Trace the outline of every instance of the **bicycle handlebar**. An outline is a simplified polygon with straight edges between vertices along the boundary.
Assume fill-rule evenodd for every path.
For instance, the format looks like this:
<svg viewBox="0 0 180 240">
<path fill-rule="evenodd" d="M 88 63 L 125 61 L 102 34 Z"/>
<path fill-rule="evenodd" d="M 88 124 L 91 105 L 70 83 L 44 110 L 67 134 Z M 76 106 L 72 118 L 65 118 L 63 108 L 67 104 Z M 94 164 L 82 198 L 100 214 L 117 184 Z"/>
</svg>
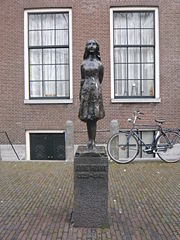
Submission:
<svg viewBox="0 0 180 240">
<path fill-rule="evenodd" d="M 133 114 L 134 116 L 143 115 L 144 115 L 144 113 L 137 110 L 138 111 L 134 111 Z"/>
<path fill-rule="evenodd" d="M 137 114 L 144 115 L 144 113 L 139 111 L 136 111 Z"/>
<path fill-rule="evenodd" d="M 133 113 L 134 120 L 133 123 L 135 124 L 137 119 L 140 120 L 141 120 L 141 116 L 140 118 L 139 115 L 144 115 L 144 113 L 139 111 L 139 110 L 135 111 Z"/>
</svg>

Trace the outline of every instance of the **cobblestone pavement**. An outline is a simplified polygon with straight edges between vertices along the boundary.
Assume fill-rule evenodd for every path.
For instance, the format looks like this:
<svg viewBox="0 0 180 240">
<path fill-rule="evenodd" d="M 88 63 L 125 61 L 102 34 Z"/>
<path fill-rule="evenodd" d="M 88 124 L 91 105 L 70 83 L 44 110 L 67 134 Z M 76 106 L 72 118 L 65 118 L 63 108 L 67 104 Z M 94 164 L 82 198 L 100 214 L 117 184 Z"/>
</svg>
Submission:
<svg viewBox="0 0 180 240">
<path fill-rule="evenodd" d="M 70 222 L 73 205 L 73 163 L 62 163 L 55 162 L 51 163 L 33 162 L 1 162 L 0 163 L 0 240 L 34 240 L 75 239 L 79 240 L 86 239 L 100 239 L 137 240 L 141 239 L 166 240 L 180 240 L 180 197 L 180 162 L 175 164 L 168 164 L 161 162 L 136 162 L 126 165 L 118 165 L 110 162 L 109 169 L 109 228 L 74 228 Z"/>
</svg>

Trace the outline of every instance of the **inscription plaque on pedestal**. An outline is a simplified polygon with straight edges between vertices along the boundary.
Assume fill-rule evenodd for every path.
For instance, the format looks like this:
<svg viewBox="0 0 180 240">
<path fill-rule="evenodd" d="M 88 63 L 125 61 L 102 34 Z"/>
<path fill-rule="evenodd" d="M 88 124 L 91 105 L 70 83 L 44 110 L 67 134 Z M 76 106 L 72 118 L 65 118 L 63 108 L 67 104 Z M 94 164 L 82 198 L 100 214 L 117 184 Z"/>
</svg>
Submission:
<svg viewBox="0 0 180 240">
<path fill-rule="evenodd" d="M 91 151 L 87 151 L 87 148 L 83 146 L 79 146 L 77 150 L 74 161 L 74 201 L 73 218 L 75 227 L 108 227 L 108 160 L 105 149 L 104 147 L 97 147 L 96 150 Z"/>
</svg>

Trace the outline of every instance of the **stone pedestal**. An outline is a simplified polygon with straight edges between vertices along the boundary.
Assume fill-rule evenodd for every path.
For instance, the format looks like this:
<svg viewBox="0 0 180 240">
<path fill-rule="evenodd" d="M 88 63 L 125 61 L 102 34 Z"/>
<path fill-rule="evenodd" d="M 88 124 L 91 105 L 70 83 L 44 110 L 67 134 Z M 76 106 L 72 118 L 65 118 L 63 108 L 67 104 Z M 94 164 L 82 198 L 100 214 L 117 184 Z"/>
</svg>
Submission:
<svg viewBox="0 0 180 240">
<path fill-rule="evenodd" d="M 79 146 L 76 152 L 74 162 L 74 201 L 73 218 L 75 227 L 89 227 L 87 228 L 96 227 L 108 227 L 108 160 L 106 152 L 104 147 L 97 147 L 97 151 L 88 151 L 86 146 Z"/>
</svg>

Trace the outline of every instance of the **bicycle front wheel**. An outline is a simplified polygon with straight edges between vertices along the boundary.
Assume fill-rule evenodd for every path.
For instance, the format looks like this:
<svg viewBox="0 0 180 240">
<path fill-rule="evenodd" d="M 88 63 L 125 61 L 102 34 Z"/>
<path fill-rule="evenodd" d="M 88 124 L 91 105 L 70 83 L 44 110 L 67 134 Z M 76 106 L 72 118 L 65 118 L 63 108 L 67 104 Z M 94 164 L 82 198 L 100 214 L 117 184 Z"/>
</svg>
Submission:
<svg viewBox="0 0 180 240">
<path fill-rule="evenodd" d="M 130 132 L 120 132 L 113 135 L 108 142 L 107 147 L 107 151 L 111 159 L 115 161 L 117 163 L 128 163 L 134 160 L 138 154 L 139 150 L 138 142 L 136 138 L 132 135 L 130 135 Z"/>
<path fill-rule="evenodd" d="M 156 146 L 157 153 L 160 158 L 166 162 L 170 163 L 177 162 L 179 159 L 180 161 L 180 135 L 176 132 L 170 131 L 163 134 L 162 134 L 158 137 L 157 141 Z"/>
</svg>

